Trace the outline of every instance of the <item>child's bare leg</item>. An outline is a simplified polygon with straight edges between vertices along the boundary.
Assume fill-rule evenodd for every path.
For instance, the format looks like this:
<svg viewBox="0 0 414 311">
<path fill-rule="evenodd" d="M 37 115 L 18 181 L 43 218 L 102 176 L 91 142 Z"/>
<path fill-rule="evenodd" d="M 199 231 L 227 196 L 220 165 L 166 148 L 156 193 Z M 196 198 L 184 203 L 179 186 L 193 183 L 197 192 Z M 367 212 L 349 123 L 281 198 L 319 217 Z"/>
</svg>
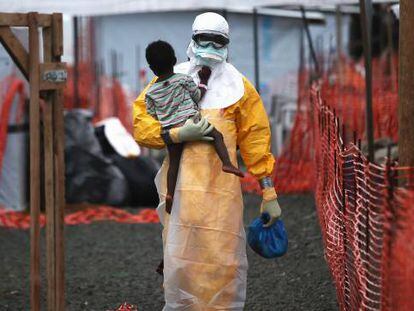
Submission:
<svg viewBox="0 0 414 311">
<path fill-rule="evenodd" d="M 167 145 L 168 152 L 169 156 L 169 167 L 167 175 L 167 186 L 166 207 L 166 211 L 169 215 L 171 212 L 172 204 L 177 180 L 180 162 L 181 156 L 183 149 L 184 144 L 180 143 L 181 144 L 173 144 Z"/>
<path fill-rule="evenodd" d="M 217 153 L 219 157 L 223 164 L 222 170 L 225 172 L 234 174 L 235 175 L 240 177 L 244 177 L 244 173 L 231 163 L 231 162 L 226 145 L 225 146 L 223 135 L 218 130 L 214 128 L 212 132 L 208 135 L 214 138 L 214 146 Z"/>
</svg>

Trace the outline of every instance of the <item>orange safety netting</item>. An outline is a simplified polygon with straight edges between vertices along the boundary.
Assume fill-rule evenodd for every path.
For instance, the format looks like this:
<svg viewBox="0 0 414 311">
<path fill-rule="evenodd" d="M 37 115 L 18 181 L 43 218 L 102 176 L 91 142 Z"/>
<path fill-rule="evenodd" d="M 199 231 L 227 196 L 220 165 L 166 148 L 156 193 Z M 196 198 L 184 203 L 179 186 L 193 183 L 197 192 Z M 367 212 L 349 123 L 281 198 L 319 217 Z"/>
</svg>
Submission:
<svg viewBox="0 0 414 311">
<path fill-rule="evenodd" d="M 7 140 L 9 120 L 10 113 L 15 98 L 19 98 L 18 107 L 16 115 L 15 122 L 18 123 L 21 121 L 23 115 L 24 103 L 26 96 L 23 81 L 19 80 L 13 74 L 2 81 L 1 86 L 4 87 L 5 94 L 0 104 L 0 174 L 2 169 L 3 161 L 7 145 Z"/>
<path fill-rule="evenodd" d="M 314 191 L 315 179 L 313 165 L 315 149 L 311 131 L 314 121 L 312 111 L 312 105 L 309 99 L 309 72 L 303 71 L 298 78 L 298 105 L 293 128 L 281 154 L 276 160 L 274 178 L 276 190 L 280 193 L 293 193 Z M 342 66 L 339 75 L 338 70 L 326 73 L 322 80 L 321 92 L 323 100 L 327 102 L 340 120 L 345 120 L 348 138 L 357 135 L 360 139 L 365 139 L 365 82 L 362 64 L 342 59 Z M 382 59 L 375 59 L 373 63 L 373 107 L 374 133 L 375 139 L 387 138 L 394 142 L 398 141 L 398 126 L 397 110 L 398 100 L 396 71 L 396 58 L 386 58 Z M 254 177 L 247 175 L 242 181 L 243 190 L 260 193 L 260 188 Z"/>
<path fill-rule="evenodd" d="M 70 212 L 65 215 L 65 224 L 68 225 L 89 224 L 93 222 L 102 221 L 111 221 L 121 223 L 135 224 L 144 223 L 158 223 L 159 219 L 155 209 L 148 208 L 146 209 L 141 209 L 135 214 L 124 210 L 106 206 L 92 206 L 75 212 Z M 3 227 L 17 229 L 30 229 L 30 214 L 26 212 L 16 212 L 4 209 L 0 205 L 0 227 Z M 43 213 L 40 217 L 40 225 L 44 226 L 46 222 L 46 218 Z"/>
<path fill-rule="evenodd" d="M 343 128 L 333 109 L 324 102 L 318 87 L 313 87 L 311 96 L 313 121 L 312 134 L 314 138 L 315 160 L 315 199 L 324 243 L 325 255 L 336 287 L 338 302 L 341 310 L 414 310 L 414 255 L 414 248 L 411 242 L 414 231 L 412 224 L 414 213 L 411 206 L 414 202 L 414 191 L 412 187 L 414 168 L 401 168 L 389 160 L 384 165 L 371 164 L 354 142 L 346 141 Z"/>
</svg>

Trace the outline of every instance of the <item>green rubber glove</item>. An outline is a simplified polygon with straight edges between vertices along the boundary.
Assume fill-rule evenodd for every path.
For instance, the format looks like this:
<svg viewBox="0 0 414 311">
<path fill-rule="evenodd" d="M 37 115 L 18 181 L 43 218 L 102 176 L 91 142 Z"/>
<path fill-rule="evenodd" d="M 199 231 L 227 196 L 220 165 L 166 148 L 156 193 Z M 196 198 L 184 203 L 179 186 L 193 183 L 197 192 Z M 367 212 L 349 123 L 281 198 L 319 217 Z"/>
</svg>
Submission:
<svg viewBox="0 0 414 311">
<path fill-rule="evenodd" d="M 270 218 L 269 222 L 266 224 L 264 224 L 264 227 L 269 227 L 276 222 L 279 217 L 280 219 L 281 213 L 281 209 L 278 203 L 277 199 L 277 195 L 274 188 L 266 188 L 264 189 L 263 190 L 263 199 L 261 205 L 260 212 L 262 213 L 266 212 L 269 214 Z"/>
<path fill-rule="evenodd" d="M 214 129 L 214 126 L 208 123 L 207 119 L 203 118 L 197 123 L 194 123 L 193 119 L 188 119 L 183 126 L 176 128 L 171 129 L 169 132 L 171 138 L 174 143 L 177 143 L 193 141 L 213 141 L 215 138 L 206 136 Z"/>
</svg>

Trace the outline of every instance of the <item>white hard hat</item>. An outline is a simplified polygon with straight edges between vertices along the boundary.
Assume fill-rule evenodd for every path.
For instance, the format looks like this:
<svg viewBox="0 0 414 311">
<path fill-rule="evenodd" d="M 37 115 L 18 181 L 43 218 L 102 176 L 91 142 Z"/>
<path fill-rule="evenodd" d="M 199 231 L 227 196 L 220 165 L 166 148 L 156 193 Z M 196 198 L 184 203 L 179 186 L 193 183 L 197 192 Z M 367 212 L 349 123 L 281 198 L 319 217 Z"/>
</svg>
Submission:
<svg viewBox="0 0 414 311">
<path fill-rule="evenodd" d="M 207 12 L 197 16 L 195 19 L 192 27 L 193 35 L 202 34 L 202 33 L 222 35 L 226 38 L 229 38 L 229 26 L 225 18 L 217 13 L 211 12 Z"/>
</svg>

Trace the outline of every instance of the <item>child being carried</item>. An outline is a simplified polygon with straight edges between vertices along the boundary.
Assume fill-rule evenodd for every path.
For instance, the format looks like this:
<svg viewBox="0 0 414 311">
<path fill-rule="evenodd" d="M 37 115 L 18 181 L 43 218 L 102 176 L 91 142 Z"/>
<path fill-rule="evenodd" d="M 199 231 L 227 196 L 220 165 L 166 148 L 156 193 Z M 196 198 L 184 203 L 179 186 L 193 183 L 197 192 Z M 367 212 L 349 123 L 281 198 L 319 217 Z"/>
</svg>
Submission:
<svg viewBox="0 0 414 311">
<path fill-rule="evenodd" d="M 200 108 L 198 104 L 206 93 L 208 80 L 211 74 L 210 68 L 203 66 L 198 73 L 200 79 L 200 83 L 197 87 L 191 76 L 183 74 L 175 74 L 173 68 L 176 63 L 175 53 L 171 45 L 163 41 L 155 41 L 146 47 L 146 58 L 150 68 L 158 78 L 154 84 L 149 87 L 145 97 L 147 112 L 161 123 L 162 129 L 167 130 L 184 125 L 185 121 L 191 118 L 197 123 L 200 115 Z M 183 143 L 167 144 L 169 159 L 169 167 L 167 177 L 166 213 L 171 213 L 171 211 L 176 184 L 181 156 L 184 144 Z M 207 135 L 214 138 L 214 147 L 223 165 L 222 170 L 240 177 L 244 176 L 243 172 L 232 164 L 222 134 L 215 128 Z"/>
</svg>

